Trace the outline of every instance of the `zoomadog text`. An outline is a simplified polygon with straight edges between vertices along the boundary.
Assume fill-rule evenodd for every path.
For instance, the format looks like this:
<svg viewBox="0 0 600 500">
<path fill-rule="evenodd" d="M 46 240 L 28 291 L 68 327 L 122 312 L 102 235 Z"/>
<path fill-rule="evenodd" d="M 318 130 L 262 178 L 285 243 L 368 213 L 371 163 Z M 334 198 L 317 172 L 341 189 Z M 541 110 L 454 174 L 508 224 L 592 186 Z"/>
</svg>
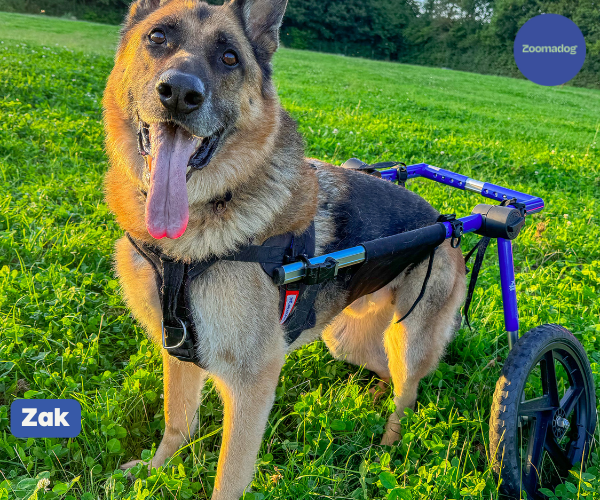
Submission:
<svg viewBox="0 0 600 500">
<path fill-rule="evenodd" d="M 572 55 L 576 55 L 576 50 L 578 46 L 567 46 L 563 45 L 557 46 L 535 46 L 523 44 L 523 53 L 567 53 Z"/>
</svg>

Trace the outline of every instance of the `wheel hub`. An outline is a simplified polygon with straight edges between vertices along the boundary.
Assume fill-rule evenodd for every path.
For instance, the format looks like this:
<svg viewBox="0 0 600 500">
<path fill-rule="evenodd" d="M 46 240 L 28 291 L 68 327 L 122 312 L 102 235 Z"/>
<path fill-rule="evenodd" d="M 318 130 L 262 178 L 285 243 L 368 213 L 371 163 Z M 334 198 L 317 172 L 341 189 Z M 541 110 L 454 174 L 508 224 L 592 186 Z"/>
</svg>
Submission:
<svg viewBox="0 0 600 500">
<path fill-rule="evenodd" d="M 570 426 L 569 422 L 566 418 L 565 412 L 560 408 L 555 412 L 552 422 L 552 430 L 555 438 L 557 442 L 563 437 L 568 430 Z"/>
</svg>

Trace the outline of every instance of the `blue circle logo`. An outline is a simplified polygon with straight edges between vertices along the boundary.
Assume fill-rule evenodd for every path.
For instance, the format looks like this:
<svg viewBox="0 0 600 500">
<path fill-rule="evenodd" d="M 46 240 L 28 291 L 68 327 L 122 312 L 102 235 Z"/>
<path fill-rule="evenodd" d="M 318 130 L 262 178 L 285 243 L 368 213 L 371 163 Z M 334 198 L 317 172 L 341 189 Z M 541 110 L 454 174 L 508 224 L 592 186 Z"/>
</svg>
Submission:
<svg viewBox="0 0 600 500">
<path fill-rule="evenodd" d="M 514 53 L 515 61 L 521 73 L 528 79 L 540 85 L 551 86 L 564 84 L 576 76 L 584 63 L 586 54 L 585 40 L 581 31 L 575 23 L 566 17 L 556 14 L 543 14 L 535 17 L 526 22 L 519 31 L 514 42 Z"/>
</svg>

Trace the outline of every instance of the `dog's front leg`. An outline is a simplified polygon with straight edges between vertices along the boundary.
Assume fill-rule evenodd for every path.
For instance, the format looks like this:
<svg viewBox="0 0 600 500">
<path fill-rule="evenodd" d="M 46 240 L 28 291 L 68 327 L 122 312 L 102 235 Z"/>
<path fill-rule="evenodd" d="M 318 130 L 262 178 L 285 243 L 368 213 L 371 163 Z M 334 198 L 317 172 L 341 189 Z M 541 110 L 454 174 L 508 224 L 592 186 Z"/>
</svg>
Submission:
<svg viewBox="0 0 600 500">
<path fill-rule="evenodd" d="M 254 467 L 269 414 L 273 404 L 275 392 L 285 355 L 281 352 L 279 356 L 273 357 L 257 372 L 240 376 L 223 376 L 215 377 L 215 382 L 224 402 L 224 417 L 223 436 L 212 500 L 238 500 L 253 478 Z"/>
<path fill-rule="evenodd" d="M 164 389 L 165 429 L 163 438 L 152 461 L 152 467 L 159 467 L 177 451 L 185 441 L 190 441 L 196 431 L 195 427 L 197 423 L 196 415 L 200 402 L 202 389 L 208 373 L 193 363 L 179 361 L 163 349 Z"/>
<path fill-rule="evenodd" d="M 165 431 L 160 444 L 149 466 L 158 468 L 178 450 L 187 439 L 188 442 L 195 433 L 196 414 L 200 401 L 202 388 L 208 373 L 192 363 L 182 362 L 171 356 L 163 348 L 164 392 Z M 131 468 L 141 460 L 135 460 L 123 465 L 123 469 Z"/>
</svg>

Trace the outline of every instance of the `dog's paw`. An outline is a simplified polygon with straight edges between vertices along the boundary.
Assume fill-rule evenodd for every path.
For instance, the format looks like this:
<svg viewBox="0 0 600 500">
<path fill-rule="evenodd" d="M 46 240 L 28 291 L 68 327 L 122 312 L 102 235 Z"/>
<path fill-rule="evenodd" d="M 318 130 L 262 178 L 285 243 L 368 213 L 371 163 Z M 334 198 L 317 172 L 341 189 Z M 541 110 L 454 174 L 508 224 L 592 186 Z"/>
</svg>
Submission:
<svg viewBox="0 0 600 500">
<path fill-rule="evenodd" d="M 395 444 L 401 438 L 400 433 L 388 428 L 385 432 L 383 436 L 380 444 L 383 446 L 391 446 Z"/>
<path fill-rule="evenodd" d="M 121 465 L 120 468 L 121 470 L 126 471 L 124 470 L 130 469 L 134 467 L 141 462 L 143 461 L 139 459 L 137 460 L 133 460 Z"/>
<path fill-rule="evenodd" d="M 143 461 L 139 459 L 137 460 L 133 460 L 121 465 L 120 469 L 124 471 L 127 471 L 126 476 L 128 480 L 132 483 L 134 483 L 136 479 L 136 478 L 132 473 L 130 469 L 131 469 L 142 462 L 144 462 Z"/>
<path fill-rule="evenodd" d="M 389 382 L 384 380 L 379 380 L 379 382 L 373 387 L 369 389 L 369 393 L 373 396 L 373 401 L 376 402 L 383 396 L 385 395 L 389 386 Z"/>
</svg>

